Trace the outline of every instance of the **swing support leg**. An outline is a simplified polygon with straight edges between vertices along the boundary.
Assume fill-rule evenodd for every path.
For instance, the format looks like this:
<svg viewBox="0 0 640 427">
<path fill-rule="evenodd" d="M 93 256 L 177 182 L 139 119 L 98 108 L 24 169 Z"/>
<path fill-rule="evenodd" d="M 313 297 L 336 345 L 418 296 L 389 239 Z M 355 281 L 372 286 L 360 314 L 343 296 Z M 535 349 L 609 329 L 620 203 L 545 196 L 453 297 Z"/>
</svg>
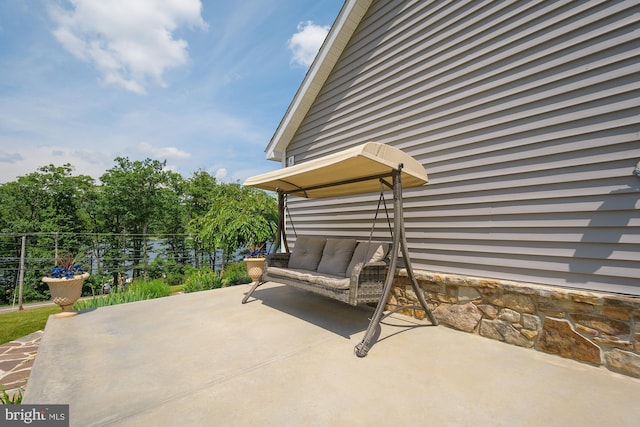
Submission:
<svg viewBox="0 0 640 427">
<path fill-rule="evenodd" d="M 390 263 L 382 294 L 362 340 L 355 348 L 355 352 L 358 357 L 365 357 L 373 344 L 376 333 L 380 327 L 380 322 L 384 316 L 384 310 L 389 298 L 397 265 L 398 258 L 400 249 L 402 249 L 405 265 L 414 290 L 417 296 L 423 310 L 424 309 L 433 325 L 438 325 L 437 320 L 427 305 L 426 301 L 413 272 L 408 251 L 404 227 L 402 192 L 401 177 L 402 163 L 393 174 L 394 223 L 393 241 L 392 246 Z"/>
<path fill-rule="evenodd" d="M 439 323 L 435 317 L 432 312 L 428 307 L 422 290 L 419 286 L 414 274 L 411 264 L 410 258 L 408 252 L 407 246 L 406 239 L 403 231 L 402 235 L 403 242 L 402 247 L 407 273 L 411 281 L 413 289 L 420 303 L 420 307 L 416 308 L 422 308 L 426 313 L 432 325 L 437 326 Z"/>
<path fill-rule="evenodd" d="M 242 304 L 245 304 L 252 295 L 257 288 L 266 282 L 261 280 L 257 280 L 252 286 L 248 293 L 246 294 L 242 300 Z"/>
</svg>

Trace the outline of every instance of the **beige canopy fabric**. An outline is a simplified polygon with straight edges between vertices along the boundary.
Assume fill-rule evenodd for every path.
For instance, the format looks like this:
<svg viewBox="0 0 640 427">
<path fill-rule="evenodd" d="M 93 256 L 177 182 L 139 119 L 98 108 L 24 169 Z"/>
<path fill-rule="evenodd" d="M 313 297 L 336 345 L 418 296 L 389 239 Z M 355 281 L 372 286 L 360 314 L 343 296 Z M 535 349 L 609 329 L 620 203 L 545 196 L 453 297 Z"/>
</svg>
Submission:
<svg viewBox="0 0 640 427">
<path fill-rule="evenodd" d="M 248 178 L 243 185 L 278 192 L 309 198 L 315 198 L 334 197 L 375 192 L 380 190 L 379 178 L 392 176 L 392 172 L 402 165 L 401 179 L 403 188 L 422 186 L 428 182 L 427 174 L 423 166 L 416 160 L 399 149 L 381 143 L 370 142 L 333 154 L 296 165 Z"/>
</svg>

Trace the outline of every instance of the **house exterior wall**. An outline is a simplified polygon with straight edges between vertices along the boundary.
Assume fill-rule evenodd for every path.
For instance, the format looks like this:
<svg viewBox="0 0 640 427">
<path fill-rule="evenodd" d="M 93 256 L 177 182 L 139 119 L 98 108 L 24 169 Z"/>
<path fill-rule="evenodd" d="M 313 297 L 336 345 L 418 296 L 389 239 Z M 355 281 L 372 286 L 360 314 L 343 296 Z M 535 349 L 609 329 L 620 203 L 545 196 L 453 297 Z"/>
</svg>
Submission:
<svg viewBox="0 0 640 427">
<path fill-rule="evenodd" d="M 436 2 L 430 1 L 373 1 L 285 151 L 299 163 L 369 141 L 385 143 L 402 149 L 423 163 L 431 181 L 425 188 L 405 190 L 405 225 L 414 270 L 418 270 L 617 293 L 640 295 L 640 178 L 633 173 L 640 156 L 640 44 L 639 7 L 635 1 L 545 2 Z M 368 238 L 378 195 L 373 194 L 330 200 L 288 199 L 296 234 Z M 389 236 L 383 212 L 373 237 L 378 240 Z"/>
</svg>

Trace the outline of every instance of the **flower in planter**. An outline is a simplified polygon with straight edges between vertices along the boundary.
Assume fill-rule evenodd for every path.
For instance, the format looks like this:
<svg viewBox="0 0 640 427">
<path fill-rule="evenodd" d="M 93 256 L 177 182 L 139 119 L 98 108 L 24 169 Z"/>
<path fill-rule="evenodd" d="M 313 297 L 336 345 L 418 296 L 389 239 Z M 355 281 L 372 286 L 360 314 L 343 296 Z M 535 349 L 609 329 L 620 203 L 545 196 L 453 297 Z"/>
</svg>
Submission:
<svg viewBox="0 0 640 427">
<path fill-rule="evenodd" d="M 252 245 L 249 252 L 245 255 L 245 258 L 261 258 L 267 256 L 266 243 L 261 243 L 263 244 L 256 245 Z"/>
<path fill-rule="evenodd" d="M 76 275 L 82 274 L 84 272 L 82 264 L 75 264 L 75 259 L 69 254 L 64 258 L 58 258 L 58 262 L 55 264 L 58 264 L 47 272 L 47 277 L 58 278 L 72 278 Z"/>
</svg>

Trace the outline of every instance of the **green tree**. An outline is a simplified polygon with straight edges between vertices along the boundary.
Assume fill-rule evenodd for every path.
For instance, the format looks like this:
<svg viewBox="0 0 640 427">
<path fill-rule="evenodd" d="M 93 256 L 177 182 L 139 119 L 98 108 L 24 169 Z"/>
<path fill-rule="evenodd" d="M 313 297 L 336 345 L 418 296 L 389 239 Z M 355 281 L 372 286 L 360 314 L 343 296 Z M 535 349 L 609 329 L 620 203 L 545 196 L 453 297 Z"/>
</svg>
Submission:
<svg viewBox="0 0 640 427">
<path fill-rule="evenodd" d="M 277 203 L 274 197 L 264 191 L 242 186 L 238 184 L 223 184 L 218 186 L 215 201 L 207 214 L 203 218 L 200 236 L 203 241 L 210 246 L 222 249 L 224 263 L 239 249 L 256 247 L 273 240 L 277 231 L 278 213 Z"/>
<path fill-rule="evenodd" d="M 173 284 L 182 282 L 185 266 L 191 262 L 189 247 L 186 234 L 188 219 L 188 215 L 185 203 L 185 190 L 188 182 L 179 174 L 174 172 L 167 172 L 167 183 L 160 188 L 160 208 L 157 218 L 158 223 L 152 225 L 155 231 L 164 235 L 163 243 L 167 246 L 161 247 L 157 244 L 153 247 L 157 253 L 154 263 L 156 268 L 161 267 L 162 276 Z"/>
<path fill-rule="evenodd" d="M 41 275 L 51 266 L 56 246 L 61 254 L 68 252 L 77 255 L 92 254 L 84 262 L 98 268 L 91 273 L 99 285 L 105 272 L 112 275 L 115 283 L 120 281 L 122 273 L 133 268 L 135 277 L 145 273 L 152 262 L 148 242 L 155 233 L 167 236 L 167 255 L 157 243 L 153 244 L 156 255 L 152 273 L 161 276 L 181 276 L 185 264 L 193 261 L 197 267 L 208 264 L 213 269 L 216 265 L 216 254 L 221 252 L 223 264 L 241 249 L 272 240 L 277 225 L 277 205 L 275 199 L 267 193 L 233 184 L 217 184 L 215 177 L 199 169 L 188 179 L 165 169 L 166 163 L 147 158 L 143 161 L 134 161 L 119 156 L 96 184 L 91 177 L 73 174 L 73 168 L 69 163 L 62 166 L 47 165 L 10 183 L 0 184 L 0 256 L 9 263 L 20 258 L 21 234 L 28 234 L 27 259 L 36 259 L 36 265 L 28 265 L 25 283 L 30 282 L 33 296 L 47 297 L 46 286 L 40 282 Z M 18 272 L 17 265 L 0 265 L 0 299 L 8 300 L 15 286 Z"/>
<path fill-rule="evenodd" d="M 111 269 L 114 275 L 114 281 L 120 280 L 118 274 L 126 268 L 123 261 L 126 257 L 121 253 L 130 247 L 134 264 L 134 278 L 144 273 L 144 266 L 148 263 L 147 250 L 147 238 L 149 233 L 153 231 L 152 226 L 158 224 L 163 204 L 163 198 L 166 194 L 165 189 L 169 181 L 169 173 L 164 170 L 166 163 L 148 158 L 143 161 L 132 161 L 124 157 L 117 157 L 115 166 L 104 173 L 100 179 L 102 183 L 101 192 L 101 209 L 102 221 L 110 233 L 129 234 L 133 236 L 129 242 L 123 238 L 113 238 L 109 241 Z"/>
<path fill-rule="evenodd" d="M 188 220 L 188 213 L 185 204 L 185 194 L 187 183 L 180 174 L 173 172 L 167 172 L 167 184 L 161 190 L 161 196 L 160 198 L 161 208 L 159 217 L 160 223 L 154 228 L 167 236 L 167 240 L 174 263 L 184 264 L 188 262 L 189 258 L 186 242 L 186 235 Z"/>
<path fill-rule="evenodd" d="M 203 259 L 207 259 L 212 270 L 215 266 L 215 255 L 216 253 L 215 246 L 206 248 L 200 237 L 200 232 L 203 226 L 204 217 L 211 208 L 216 199 L 218 190 L 217 185 L 216 178 L 204 170 L 199 170 L 194 173 L 192 177 L 186 181 L 185 194 L 185 206 L 188 219 L 187 231 L 191 238 L 194 262 L 196 268 L 200 268 Z"/>
<path fill-rule="evenodd" d="M 31 233 L 28 244 L 29 258 L 39 260 L 37 264 L 29 265 L 25 277 L 26 293 L 30 293 L 37 298 L 46 298 L 47 287 L 39 281 L 43 271 L 50 267 L 54 259 L 56 247 L 60 253 L 69 252 L 82 258 L 90 240 L 86 230 L 88 226 L 87 203 L 94 191 L 94 183 L 91 177 L 83 175 L 73 176 L 73 168 L 69 163 L 62 166 L 49 165 L 41 167 L 35 172 L 20 177 L 16 180 L 0 186 L 0 201 L 1 209 L 0 230 L 4 233 L 14 233 L 12 245 L 2 245 L 2 256 L 6 258 L 14 257 L 16 259 L 20 256 L 21 234 Z M 3 295 L 7 294 L 6 290 L 14 287 L 16 283 L 17 269 L 3 269 L 0 281 L 4 289 Z M 34 233 L 51 232 L 42 236 Z"/>
<path fill-rule="evenodd" d="M 62 166 L 49 165 L 41 167 L 35 172 L 20 177 L 15 181 L 2 185 L 2 201 L 6 203 L 3 214 L 3 231 L 7 232 L 24 233 L 50 231 L 57 232 L 78 233 L 86 231 L 87 225 L 87 219 L 85 211 L 86 201 L 93 190 L 94 183 L 91 177 L 83 175 L 72 176 L 73 168 L 69 163 Z"/>
</svg>

